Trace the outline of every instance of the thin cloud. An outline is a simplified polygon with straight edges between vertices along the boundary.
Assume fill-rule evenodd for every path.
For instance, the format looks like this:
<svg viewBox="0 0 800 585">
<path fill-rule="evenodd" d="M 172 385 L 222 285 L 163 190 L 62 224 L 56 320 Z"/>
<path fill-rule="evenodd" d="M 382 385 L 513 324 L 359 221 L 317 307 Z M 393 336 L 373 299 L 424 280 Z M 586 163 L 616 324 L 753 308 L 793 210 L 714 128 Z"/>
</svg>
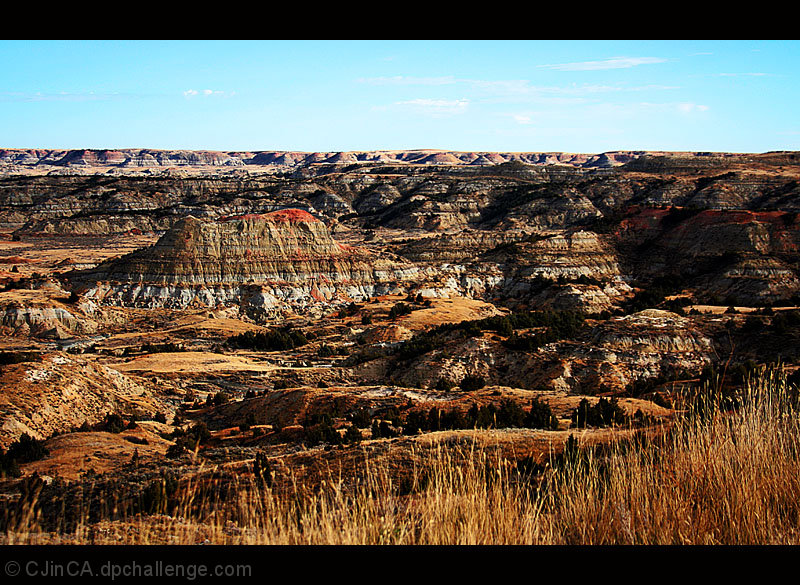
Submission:
<svg viewBox="0 0 800 585">
<path fill-rule="evenodd" d="M 395 106 L 410 108 L 416 111 L 427 114 L 434 115 L 461 114 L 466 111 L 470 101 L 466 99 L 458 99 L 454 100 L 440 99 L 419 98 L 417 99 L 399 101 L 394 103 Z"/>
<path fill-rule="evenodd" d="M 642 65 L 662 63 L 667 61 L 667 59 L 654 57 L 616 57 L 603 60 L 576 62 L 559 64 L 541 65 L 537 67 L 562 71 L 581 71 L 604 70 L 630 68 Z"/>
<path fill-rule="evenodd" d="M 235 95 L 235 92 L 230 92 L 219 90 L 205 89 L 199 90 L 193 89 L 189 89 L 183 92 L 184 97 L 188 98 L 192 98 L 196 96 L 201 96 L 205 97 L 214 96 L 231 97 L 229 96 Z"/>
<path fill-rule="evenodd" d="M 408 100 L 396 102 L 396 105 L 407 105 L 427 107 L 442 107 L 446 108 L 457 107 L 464 107 L 468 105 L 468 100 L 464 99 L 453 100 L 420 98 L 418 99 Z"/>
<path fill-rule="evenodd" d="M 689 103 L 681 103 L 677 105 L 678 111 L 687 114 L 697 112 L 704 112 L 709 110 L 709 106 L 701 104 Z"/>
</svg>

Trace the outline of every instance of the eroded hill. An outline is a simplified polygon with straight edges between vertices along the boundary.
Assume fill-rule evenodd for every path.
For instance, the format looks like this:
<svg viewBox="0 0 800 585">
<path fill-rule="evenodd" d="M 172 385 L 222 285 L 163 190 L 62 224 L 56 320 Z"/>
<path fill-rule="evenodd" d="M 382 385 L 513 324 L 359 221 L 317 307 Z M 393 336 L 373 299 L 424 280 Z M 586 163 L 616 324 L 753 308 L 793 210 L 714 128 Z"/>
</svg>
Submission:
<svg viewBox="0 0 800 585">
<path fill-rule="evenodd" d="M 44 446 L 33 461 L 18 461 L 20 472 L 68 479 L 67 492 L 89 481 L 140 488 L 170 472 L 178 482 L 204 481 L 210 467 L 226 478 L 261 473 L 269 461 L 276 485 L 316 484 L 330 464 L 354 472 L 366 452 L 391 460 L 400 477 L 416 448 L 468 439 L 498 445 L 503 455 L 539 465 L 578 433 L 586 443 L 613 441 L 616 433 L 654 432 L 669 426 L 696 390 L 713 382 L 732 396 L 758 365 L 781 361 L 792 381 L 800 351 L 800 161 L 796 153 L 609 153 L 595 155 L 416 152 L 368 153 L 203 153 L 151 151 L 6 151 L 0 152 L 4 175 L 0 181 L 0 369 L 0 446 L 19 453 L 23 434 Z M 7 494 L 23 488 L 9 466 Z"/>
</svg>

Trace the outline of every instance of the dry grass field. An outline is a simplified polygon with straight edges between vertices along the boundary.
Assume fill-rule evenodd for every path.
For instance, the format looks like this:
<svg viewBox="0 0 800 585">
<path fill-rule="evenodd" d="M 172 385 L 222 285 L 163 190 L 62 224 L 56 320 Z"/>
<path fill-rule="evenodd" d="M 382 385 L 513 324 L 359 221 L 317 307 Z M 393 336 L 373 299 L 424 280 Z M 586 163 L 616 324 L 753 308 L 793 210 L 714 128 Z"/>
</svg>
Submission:
<svg viewBox="0 0 800 585">
<path fill-rule="evenodd" d="M 81 523 L 71 532 L 51 533 L 40 529 L 32 506 L 2 538 L 2 543 L 189 544 L 208 542 L 219 544 L 786 544 L 797 544 L 800 513 L 800 434 L 797 406 L 797 388 L 788 385 L 780 371 L 769 371 L 748 381 L 735 409 L 712 394 L 677 419 L 665 433 L 609 442 L 595 449 L 580 444 L 552 457 L 548 464 L 532 472 L 475 446 L 437 447 L 418 459 L 411 484 L 398 485 L 386 465 L 368 462 L 357 482 L 333 474 L 319 489 L 279 493 L 270 488 L 268 474 L 239 474 L 236 487 L 223 500 L 202 481 L 186 486 L 174 500 L 149 514 Z"/>
</svg>

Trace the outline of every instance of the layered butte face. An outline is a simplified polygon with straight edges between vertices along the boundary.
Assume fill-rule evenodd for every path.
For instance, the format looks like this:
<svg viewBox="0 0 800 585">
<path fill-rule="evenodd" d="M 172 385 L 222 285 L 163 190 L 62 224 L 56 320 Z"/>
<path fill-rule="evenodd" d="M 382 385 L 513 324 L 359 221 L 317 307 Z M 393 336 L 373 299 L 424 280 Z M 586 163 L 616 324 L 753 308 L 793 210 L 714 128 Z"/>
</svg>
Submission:
<svg viewBox="0 0 800 585">
<path fill-rule="evenodd" d="M 152 246 L 78 274 L 75 279 L 83 282 L 102 281 L 90 291 L 90 297 L 102 298 L 106 302 L 139 306 L 184 307 L 196 302 L 210 306 L 230 302 L 276 309 L 281 300 L 301 305 L 318 301 L 358 299 L 393 290 L 403 281 L 414 278 L 417 271 L 407 261 L 378 256 L 360 248 L 343 245 L 334 240 L 325 224 L 306 211 L 298 209 L 286 209 L 270 213 L 229 217 L 216 221 L 205 221 L 189 216 L 178 221 Z"/>
</svg>

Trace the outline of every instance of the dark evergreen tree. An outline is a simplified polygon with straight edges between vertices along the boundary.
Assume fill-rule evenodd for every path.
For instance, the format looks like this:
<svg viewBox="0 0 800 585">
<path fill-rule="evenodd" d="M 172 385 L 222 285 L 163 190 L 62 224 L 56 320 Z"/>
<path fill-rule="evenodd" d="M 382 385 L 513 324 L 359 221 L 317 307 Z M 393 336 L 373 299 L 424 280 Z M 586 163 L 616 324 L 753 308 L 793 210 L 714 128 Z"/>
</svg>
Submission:
<svg viewBox="0 0 800 585">
<path fill-rule="evenodd" d="M 497 413 L 496 422 L 498 428 L 523 427 L 525 421 L 526 413 L 517 402 L 509 398 L 504 398 Z"/>
<path fill-rule="evenodd" d="M 124 430 L 126 425 L 125 422 L 121 416 L 115 413 L 111 413 L 106 415 L 106 416 L 100 427 L 101 430 L 112 433 L 120 433 Z"/>
<path fill-rule="evenodd" d="M 548 403 L 539 397 L 535 397 L 531 404 L 531 408 L 526 417 L 525 426 L 532 428 L 554 430 L 558 429 L 558 421 Z"/>
<path fill-rule="evenodd" d="M 370 426 L 371 421 L 371 417 L 370 413 L 368 409 L 362 407 L 352 413 L 351 418 L 352 423 L 359 428 L 365 428 Z"/>
<path fill-rule="evenodd" d="M 344 441 L 349 444 L 357 443 L 361 442 L 362 438 L 362 434 L 358 427 L 354 424 L 347 427 L 344 438 Z"/>
<path fill-rule="evenodd" d="M 485 386 L 485 381 L 482 376 L 472 375 L 466 375 L 462 380 L 460 386 L 463 391 L 468 392 L 477 391 Z"/>
<path fill-rule="evenodd" d="M 407 414 L 402 433 L 405 435 L 415 435 L 424 430 L 427 430 L 427 418 L 423 412 L 419 411 L 413 411 Z"/>
</svg>

